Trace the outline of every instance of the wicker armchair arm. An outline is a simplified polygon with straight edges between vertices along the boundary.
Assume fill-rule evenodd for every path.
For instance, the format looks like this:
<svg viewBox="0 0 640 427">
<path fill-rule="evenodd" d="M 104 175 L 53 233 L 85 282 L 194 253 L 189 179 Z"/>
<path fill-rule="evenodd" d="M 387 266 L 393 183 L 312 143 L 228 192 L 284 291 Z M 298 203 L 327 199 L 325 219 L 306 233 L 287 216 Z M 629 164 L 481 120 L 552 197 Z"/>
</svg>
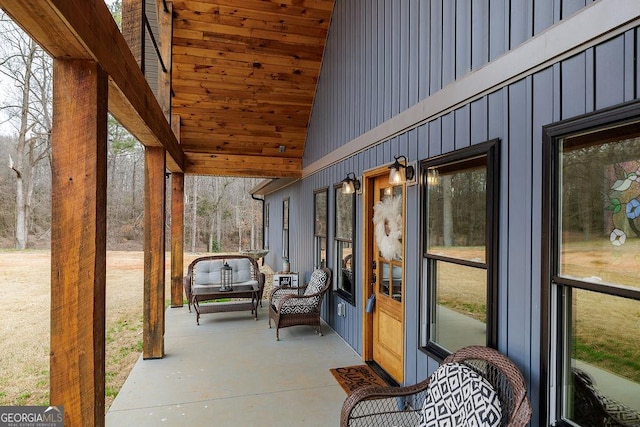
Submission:
<svg viewBox="0 0 640 427">
<path fill-rule="evenodd" d="M 351 393 L 344 402 L 341 412 L 341 427 L 353 425 L 382 426 L 397 425 L 413 426 L 418 424 L 426 389 L 429 383 L 429 378 L 419 383 L 413 385 L 401 387 L 390 387 L 366 386 L 358 388 Z"/>
<path fill-rule="evenodd" d="M 192 273 L 190 272 L 185 276 L 183 278 L 183 288 L 185 292 L 187 299 L 189 299 L 191 294 L 192 277 Z"/>
</svg>

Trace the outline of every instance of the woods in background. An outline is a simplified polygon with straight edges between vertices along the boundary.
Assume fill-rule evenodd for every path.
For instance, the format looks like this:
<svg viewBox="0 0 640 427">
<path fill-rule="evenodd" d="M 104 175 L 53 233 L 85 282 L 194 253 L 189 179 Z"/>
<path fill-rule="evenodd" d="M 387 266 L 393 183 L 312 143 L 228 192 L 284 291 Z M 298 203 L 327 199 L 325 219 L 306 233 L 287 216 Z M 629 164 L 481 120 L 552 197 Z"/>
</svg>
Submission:
<svg viewBox="0 0 640 427">
<path fill-rule="evenodd" d="M 50 246 L 51 194 L 52 59 L 41 49 L 5 15 L 0 14 L 0 248 L 46 248 Z M 185 249 L 193 251 L 232 251 L 262 248 L 262 203 L 252 199 L 247 192 L 261 180 L 255 179 L 185 176 Z M 141 250 L 143 246 L 144 147 L 133 138 L 112 116 L 108 118 L 108 161 L 107 248 L 111 250 Z M 170 174 L 167 178 L 167 243 L 170 238 Z"/>
</svg>

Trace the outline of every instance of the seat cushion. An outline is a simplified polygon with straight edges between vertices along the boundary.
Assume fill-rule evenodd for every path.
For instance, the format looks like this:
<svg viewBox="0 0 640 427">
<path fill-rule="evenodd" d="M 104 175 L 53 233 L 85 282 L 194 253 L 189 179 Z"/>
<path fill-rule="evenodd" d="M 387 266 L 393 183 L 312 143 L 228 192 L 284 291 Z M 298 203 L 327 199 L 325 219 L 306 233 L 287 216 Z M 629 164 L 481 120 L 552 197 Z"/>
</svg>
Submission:
<svg viewBox="0 0 640 427">
<path fill-rule="evenodd" d="M 466 365 L 455 363 L 450 363 L 440 366 L 432 376 L 427 391 L 427 396 L 424 402 L 420 427 L 466 427 L 485 426 L 489 427 L 498 426 L 502 416 L 500 403 L 496 392 L 488 381 Z"/>
<path fill-rule="evenodd" d="M 319 311 L 316 298 L 293 298 L 286 301 L 282 306 L 280 312 L 282 314 L 307 314 L 314 313 Z"/>
</svg>

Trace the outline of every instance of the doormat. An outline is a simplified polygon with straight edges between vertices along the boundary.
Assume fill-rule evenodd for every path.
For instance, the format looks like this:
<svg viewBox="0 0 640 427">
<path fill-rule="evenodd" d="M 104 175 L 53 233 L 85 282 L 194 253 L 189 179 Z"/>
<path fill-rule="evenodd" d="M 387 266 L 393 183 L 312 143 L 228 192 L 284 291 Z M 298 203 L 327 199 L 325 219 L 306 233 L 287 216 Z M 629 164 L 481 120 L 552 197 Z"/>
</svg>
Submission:
<svg viewBox="0 0 640 427">
<path fill-rule="evenodd" d="M 380 377 L 367 365 L 355 365 L 357 366 L 352 366 L 330 369 L 330 371 L 344 391 L 348 394 L 355 389 L 359 387 L 368 385 L 387 386 L 388 384 Z"/>
</svg>

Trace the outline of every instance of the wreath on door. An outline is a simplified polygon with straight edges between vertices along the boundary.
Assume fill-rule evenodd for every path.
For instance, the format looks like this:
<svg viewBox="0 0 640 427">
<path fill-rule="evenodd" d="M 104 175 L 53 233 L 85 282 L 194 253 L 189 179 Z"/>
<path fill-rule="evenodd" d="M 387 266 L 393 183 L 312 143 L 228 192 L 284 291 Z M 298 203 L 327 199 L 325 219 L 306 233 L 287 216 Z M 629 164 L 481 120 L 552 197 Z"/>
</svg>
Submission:
<svg viewBox="0 0 640 427">
<path fill-rule="evenodd" d="M 380 252 L 383 258 L 390 260 L 396 258 L 401 258 L 402 254 L 402 218 L 401 209 L 402 199 L 400 195 L 393 197 L 386 197 L 374 205 L 374 214 L 373 218 L 375 238 Z"/>
</svg>

